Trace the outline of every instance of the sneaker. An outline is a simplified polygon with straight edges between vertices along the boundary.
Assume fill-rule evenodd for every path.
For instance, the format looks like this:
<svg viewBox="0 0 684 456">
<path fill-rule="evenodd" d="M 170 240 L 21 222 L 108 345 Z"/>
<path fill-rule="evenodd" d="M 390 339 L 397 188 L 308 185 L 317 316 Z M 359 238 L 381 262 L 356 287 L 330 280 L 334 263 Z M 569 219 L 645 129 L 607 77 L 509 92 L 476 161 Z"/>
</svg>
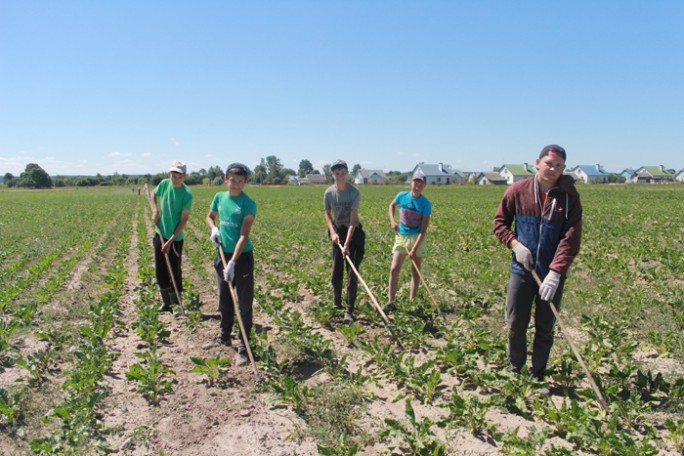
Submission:
<svg viewBox="0 0 684 456">
<path fill-rule="evenodd" d="M 207 349 L 215 347 L 222 346 L 230 347 L 231 343 L 230 339 L 225 339 L 220 336 L 215 336 L 211 341 L 207 343 L 202 346 L 203 349 Z"/>
<path fill-rule="evenodd" d="M 246 353 L 238 353 L 235 362 L 236 366 L 241 366 L 247 364 L 249 361 L 248 356 L 247 358 Z"/>
<path fill-rule="evenodd" d="M 350 324 L 354 322 L 354 318 L 351 312 L 345 312 L 344 318 L 343 320 L 343 324 Z"/>
<path fill-rule="evenodd" d="M 171 306 L 165 303 L 164 303 L 158 308 L 158 312 L 172 312 L 173 314 L 173 310 Z"/>
</svg>

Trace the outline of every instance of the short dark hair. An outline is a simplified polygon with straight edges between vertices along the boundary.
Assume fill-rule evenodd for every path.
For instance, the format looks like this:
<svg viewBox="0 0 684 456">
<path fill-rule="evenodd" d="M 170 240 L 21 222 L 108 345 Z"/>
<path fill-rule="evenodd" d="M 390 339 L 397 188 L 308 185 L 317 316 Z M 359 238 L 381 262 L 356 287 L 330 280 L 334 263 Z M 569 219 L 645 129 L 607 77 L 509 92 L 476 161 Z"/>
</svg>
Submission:
<svg viewBox="0 0 684 456">
<path fill-rule="evenodd" d="M 249 173 L 249 170 L 244 164 L 240 163 L 232 163 L 227 167 L 226 171 L 226 175 L 231 174 L 237 175 L 240 176 L 248 177 Z"/>
</svg>

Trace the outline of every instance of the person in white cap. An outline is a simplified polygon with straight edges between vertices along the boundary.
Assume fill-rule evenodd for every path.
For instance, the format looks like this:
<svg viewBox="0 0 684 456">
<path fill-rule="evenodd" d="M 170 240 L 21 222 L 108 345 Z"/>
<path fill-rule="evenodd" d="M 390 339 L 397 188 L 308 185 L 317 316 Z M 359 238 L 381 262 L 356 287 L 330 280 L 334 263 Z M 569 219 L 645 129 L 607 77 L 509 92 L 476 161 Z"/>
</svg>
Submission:
<svg viewBox="0 0 684 456">
<path fill-rule="evenodd" d="M 162 296 L 162 304 L 159 310 L 173 312 L 173 307 L 179 304 L 179 299 L 173 287 L 173 282 L 164 257 L 165 252 L 168 256 L 171 268 L 179 293 L 182 292 L 182 275 L 181 266 L 183 243 L 184 239 L 183 230 L 188 220 L 191 211 L 193 196 L 191 190 L 184 182 L 187 175 L 187 165 L 181 161 L 174 161 L 169 170 L 169 177 L 161 181 L 155 189 L 151 203 L 153 210 L 153 220 L 155 224 L 155 232 L 161 234 L 162 240 L 156 233 L 153 241 L 155 253 L 155 261 L 156 277 Z"/>
<path fill-rule="evenodd" d="M 357 270 L 364 256 L 365 250 L 365 234 L 359 221 L 358 211 L 360 203 L 360 191 L 347 181 L 349 174 L 346 162 L 338 159 L 331 167 L 334 180 L 334 184 L 325 190 L 324 199 L 325 218 L 329 236 L 332 242 L 332 284 L 334 295 L 334 305 L 337 309 L 342 307 L 342 292 L 343 278 L 346 261 L 344 257 L 349 257 Z M 350 324 L 355 320 L 353 315 L 358 286 L 358 278 L 347 263 L 347 291 L 346 308 L 343 323 Z"/>
<path fill-rule="evenodd" d="M 420 283 L 419 271 L 423 260 L 427 255 L 427 243 L 426 234 L 429 224 L 432 211 L 432 206 L 430 202 L 422 193 L 426 185 L 426 176 L 418 169 L 411 177 L 411 190 L 399 192 L 389 206 L 389 216 L 392 230 L 396 232 L 393 250 L 393 257 L 390 272 L 388 296 L 388 302 L 383 309 L 387 312 L 394 310 L 395 306 L 394 302 L 398 286 L 400 272 L 407 255 L 416 266 L 411 268 L 410 299 L 415 299 Z M 397 207 L 399 207 L 399 223 L 396 222 L 395 213 Z"/>
</svg>

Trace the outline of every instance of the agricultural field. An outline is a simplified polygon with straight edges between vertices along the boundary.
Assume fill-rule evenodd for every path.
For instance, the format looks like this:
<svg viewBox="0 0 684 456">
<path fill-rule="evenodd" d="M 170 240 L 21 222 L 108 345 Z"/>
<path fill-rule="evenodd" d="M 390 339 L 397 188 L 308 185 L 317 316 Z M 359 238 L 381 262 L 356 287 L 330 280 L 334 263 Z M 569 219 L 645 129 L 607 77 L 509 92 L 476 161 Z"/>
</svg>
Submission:
<svg viewBox="0 0 684 456">
<path fill-rule="evenodd" d="M 579 186 L 584 209 L 583 248 L 570 271 L 560 316 L 608 404 L 604 411 L 563 334 L 558 330 L 550 361 L 549 396 L 540 394 L 541 385 L 525 374 L 513 375 L 506 369 L 504 310 L 511 254 L 492 235 L 492 218 L 505 189 L 488 187 L 428 187 L 424 193 L 434 204 L 428 239 L 430 252 L 422 270 L 426 283 L 413 303 L 408 300 L 409 267 L 405 264 L 391 326 L 386 328 L 361 284 L 355 324 L 342 326 L 342 313 L 333 307 L 329 278 L 330 249 L 323 216 L 323 187 L 246 187 L 259 206 L 252 233 L 257 281 L 253 346 L 259 376 L 250 365 L 236 367 L 231 347 L 206 347 L 219 330 L 213 249 L 204 220 L 216 188 L 194 187 L 193 213 L 185 233 L 183 315 L 158 314 L 159 296 L 154 279 L 150 210 L 145 197 L 131 194 L 129 187 L 0 192 L 0 455 L 114 453 L 130 455 L 537 455 L 684 455 L 684 186 Z M 364 187 L 360 212 L 367 243 L 360 274 L 380 304 L 385 302 L 393 238 L 386 209 L 400 187 Z"/>
</svg>

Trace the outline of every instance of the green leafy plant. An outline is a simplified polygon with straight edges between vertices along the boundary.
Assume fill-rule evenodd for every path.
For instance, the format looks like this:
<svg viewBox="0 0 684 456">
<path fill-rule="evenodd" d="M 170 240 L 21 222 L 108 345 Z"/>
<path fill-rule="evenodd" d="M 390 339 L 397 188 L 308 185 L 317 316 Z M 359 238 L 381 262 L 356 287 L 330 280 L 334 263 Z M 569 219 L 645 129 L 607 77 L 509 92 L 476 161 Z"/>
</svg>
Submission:
<svg viewBox="0 0 684 456">
<path fill-rule="evenodd" d="M 680 419 L 676 421 L 669 417 L 664 424 L 665 428 L 670 432 L 667 437 L 673 444 L 676 450 L 680 453 L 684 453 L 684 420 Z"/>
<path fill-rule="evenodd" d="M 194 366 L 190 371 L 192 373 L 197 373 L 205 375 L 209 386 L 213 386 L 217 382 L 221 380 L 228 373 L 228 367 L 230 363 L 230 359 L 226 357 L 221 357 L 219 352 L 212 357 L 207 358 L 197 357 L 191 357 L 191 360 Z"/>
<path fill-rule="evenodd" d="M 17 392 L 11 393 L 3 388 L 0 388 L 0 425 L 5 426 L 15 426 L 22 420 L 23 416 L 22 398 L 21 393 Z"/>
<path fill-rule="evenodd" d="M 154 347 L 149 351 L 135 354 L 142 362 L 131 365 L 126 374 L 126 379 L 137 381 L 139 385 L 138 389 L 151 404 L 157 404 L 161 395 L 168 393 L 172 390 L 172 381 L 165 377 L 169 374 L 175 374 L 173 370 L 163 364 Z"/>
<path fill-rule="evenodd" d="M 388 418 L 384 420 L 387 427 L 380 432 L 381 438 L 399 438 L 403 443 L 397 444 L 390 442 L 387 447 L 392 451 L 399 449 L 405 453 L 418 456 L 441 456 L 445 454 L 446 450 L 446 446 L 436 438 L 431 429 L 433 423 L 428 417 L 418 422 L 416 419 L 414 410 L 409 400 L 406 400 L 405 407 L 405 415 L 408 422 L 407 426 L 396 420 Z"/>
</svg>

